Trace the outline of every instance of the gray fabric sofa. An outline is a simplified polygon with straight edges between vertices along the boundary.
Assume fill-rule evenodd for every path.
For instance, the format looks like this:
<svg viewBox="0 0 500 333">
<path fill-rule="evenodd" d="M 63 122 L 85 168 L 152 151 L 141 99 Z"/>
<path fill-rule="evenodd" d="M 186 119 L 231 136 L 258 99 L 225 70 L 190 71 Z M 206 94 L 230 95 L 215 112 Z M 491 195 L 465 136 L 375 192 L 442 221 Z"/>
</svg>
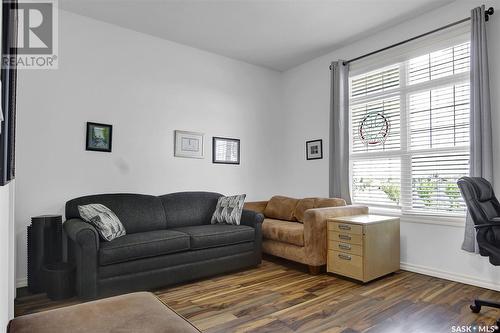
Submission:
<svg viewBox="0 0 500 333">
<path fill-rule="evenodd" d="M 261 225 L 264 215 L 247 210 L 243 211 L 240 225 L 211 225 L 210 221 L 220 194 L 208 192 L 181 192 L 158 196 L 135 194 L 106 194 L 86 196 L 71 200 L 66 203 L 66 220 L 63 225 L 68 241 L 68 260 L 76 265 L 76 288 L 78 296 L 82 298 L 94 298 L 100 296 L 132 291 L 147 290 L 258 265 L 261 261 Z M 111 209 L 118 217 L 126 228 L 127 234 L 109 242 L 102 240 L 93 226 L 80 219 L 78 206 L 92 203 L 100 203 Z"/>
</svg>

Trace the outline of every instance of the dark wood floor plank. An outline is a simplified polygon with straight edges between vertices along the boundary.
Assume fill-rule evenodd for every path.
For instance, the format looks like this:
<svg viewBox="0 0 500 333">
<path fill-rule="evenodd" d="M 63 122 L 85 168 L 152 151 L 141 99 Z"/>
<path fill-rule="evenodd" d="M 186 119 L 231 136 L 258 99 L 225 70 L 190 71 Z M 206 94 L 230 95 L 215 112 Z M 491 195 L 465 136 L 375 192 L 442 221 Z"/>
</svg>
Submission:
<svg viewBox="0 0 500 333">
<path fill-rule="evenodd" d="M 473 314 L 468 307 L 471 301 L 477 297 L 500 301 L 499 292 L 409 272 L 401 271 L 365 285 L 330 274 L 309 275 L 304 266 L 269 257 L 258 267 L 226 275 L 153 291 L 157 296 L 203 331 L 211 333 L 224 332 L 286 332 L 370 333 L 403 332 L 451 332 L 451 325 L 493 325 L 500 314 L 500 310 L 484 308 L 480 314 Z M 51 301 L 44 295 L 26 295 L 16 298 L 15 315 L 27 314 L 79 303 L 76 298 L 57 302 Z"/>
</svg>

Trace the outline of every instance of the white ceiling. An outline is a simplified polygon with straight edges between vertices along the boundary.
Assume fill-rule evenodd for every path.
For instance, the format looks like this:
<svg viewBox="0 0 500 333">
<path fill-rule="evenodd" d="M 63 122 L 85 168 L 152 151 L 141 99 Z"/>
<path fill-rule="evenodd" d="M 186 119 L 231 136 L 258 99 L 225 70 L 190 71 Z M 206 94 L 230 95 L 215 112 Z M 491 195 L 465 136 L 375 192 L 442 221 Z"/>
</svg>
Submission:
<svg viewBox="0 0 500 333">
<path fill-rule="evenodd" d="M 401 22 L 409 18 L 452 2 L 453 0 L 274 0 L 155 0 L 59 0 L 60 8 L 130 29 L 254 64 L 281 71 L 286 70 L 349 43 Z"/>
</svg>

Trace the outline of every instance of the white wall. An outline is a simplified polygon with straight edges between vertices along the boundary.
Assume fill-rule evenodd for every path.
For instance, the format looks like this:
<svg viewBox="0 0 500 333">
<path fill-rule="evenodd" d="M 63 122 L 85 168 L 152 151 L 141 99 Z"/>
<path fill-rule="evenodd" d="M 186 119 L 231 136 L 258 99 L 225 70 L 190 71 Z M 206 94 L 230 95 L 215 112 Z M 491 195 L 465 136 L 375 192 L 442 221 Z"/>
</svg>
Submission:
<svg viewBox="0 0 500 333">
<path fill-rule="evenodd" d="M 469 16 L 471 8 L 485 2 L 475 1 L 458 1 L 438 9 L 323 56 L 283 73 L 283 126 L 286 130 L 284 136 L 287 145 L 283 147 L 283 161 L 287 167 L 283 169 L 280 189 L 284 193 L 298 197 L 328 194 L 328 137 L 330 75 L 328 67 L 332 60 L 349 59 L 397 42 Z M 425 217 L 410 219 L 402 219 L 401 231 L 402 243 L 402 266 L 408 269 L 500 290 L 500 268 L 490 265 L 487 259 L 460 251 L 463 234 L 463 225 L 444 224 L 427 224 Z M 500 18 L 496 13 L 488 23 L 489 35 L 489 50 L 493 119 L 494 129 L 500 128 L 500 41 Z M 324 139 L 324 160 L 305 161 L 305 140 Z M 500 132 L 495 130 L 494 142 L 496 179 L 495 188 L 500 194 Z M 500 2 L 496 1 L 485 1 L 486 5 L 499 8 Z"/>
<path fill-rule="evenodd" d="M 15 258 L 14 253 L 14 185 L 10 184 L 0 187 L 0 265 L 1 269 L 0 278 L 0 330 L 5 330 L 9 319 L 13 317 L 14 297 L 15 288 L 14 277 L 14 262 Z"/>
<path fill-rule="evenodd" d="M 61 10 L 59 21 L 59 70 L 19 70 L 16 201 L 17 266 L 18 282 L 25 283 L 26 271 L 26 228 L 32 216 L 50 213 L 63 214 L 64 204 L 69 199 L 83 195 L 107 192 L 136 192 L 150 194 L 160 194 L 189 190 L 208 190 L 228 194 L 247 193 L 249 200 L 271 196 L 275 191 L 275 185 L 278 146 L 275 139 L 277 132 L 273 125 L 275 110 L 279 110 L 280 73 L 170 42 L 70 13 Z M 205 160 L 173 158 L 173 133 L 175 129 L 205 132 Z M 241 138 L 241 166 L 211 164 L 212 135 Z M 87 121 L 113 124 L 113 153 L 85 152 L 85 125 Z"/>
<path fill-rule="evenodd" d="M 212 190 L 228 193 L 246 192 L 250 199 L 263 199 L 278 193 L 299 197 L 328 195 L 328 169 L 329 63 L 340 58 L 348 59 L 427 31 L 468 16 L 471 8 L 483 2 L 475 0 L 459 1 L 357 42 L 283 73 L 278 73 L 64 12 L 60 15 L 60 69 L 55 71 L 19 71 L 18 122 L 16 204 L 17 272 L 21 283 L 26 275 L 25 228 L 31 216 L 48 213 L 63 213 L 64 201 L 88 193 L 127 191 L 158 194 L 184 190 Z M 408 269 L 500 290 L 500 269 L 489 265 L 488 260 L 459 250 L 464 226 L 454 224 L 430 224 L 424 219 L 402 219 L 402 264 Z M 500 18 L 496 13 L 488 25 L 490 32 L 490 65 L 495 129 L 500 127 L 500 60 Z M 174 128 L 206 132 L 206 156 L 204 160 L 173 158 L 173 132 Z M 210 142 L 213 135 L 242 138 L 242 166 L 211 165 Z M 84 152 L 85 124 L 87 120 L 114 124 L 113 154 Z M 324 139 L 324 160 L 305 161 L 305 140 Z M 499 170 L 495 187 L 500 194 L 500 134 L 494 133 L 495 169 Z M 485 3 L 500 7 L 498 0 Z"/>
</svg>

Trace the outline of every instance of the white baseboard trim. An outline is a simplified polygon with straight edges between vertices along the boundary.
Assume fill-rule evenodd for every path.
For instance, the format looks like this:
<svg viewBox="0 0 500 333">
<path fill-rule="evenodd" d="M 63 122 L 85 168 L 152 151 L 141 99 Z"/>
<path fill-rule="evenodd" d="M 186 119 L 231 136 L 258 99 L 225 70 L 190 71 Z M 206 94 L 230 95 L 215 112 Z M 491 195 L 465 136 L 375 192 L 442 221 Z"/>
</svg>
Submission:
<svg viewBox="0 0 500 333">
<path fill-rule="evenodd" d="M 493 290 L 500 291 L 500 283 L 493 282 L 481 279 L 474 276 L 464 275 L 437 269 L 420 265 L 416 265 L 408 263 L 401 262 L 400 265 L 401 270 L 404 270 L 422 274 L 440 278 L 448 280 Z"/>
<path fill-rule="evenodd" d="M 16 288 L 20 288 L 25 287 L 28 285 L 27 282 L 27 278 L 20 278 L 16 280 Z"/>
</svg>

